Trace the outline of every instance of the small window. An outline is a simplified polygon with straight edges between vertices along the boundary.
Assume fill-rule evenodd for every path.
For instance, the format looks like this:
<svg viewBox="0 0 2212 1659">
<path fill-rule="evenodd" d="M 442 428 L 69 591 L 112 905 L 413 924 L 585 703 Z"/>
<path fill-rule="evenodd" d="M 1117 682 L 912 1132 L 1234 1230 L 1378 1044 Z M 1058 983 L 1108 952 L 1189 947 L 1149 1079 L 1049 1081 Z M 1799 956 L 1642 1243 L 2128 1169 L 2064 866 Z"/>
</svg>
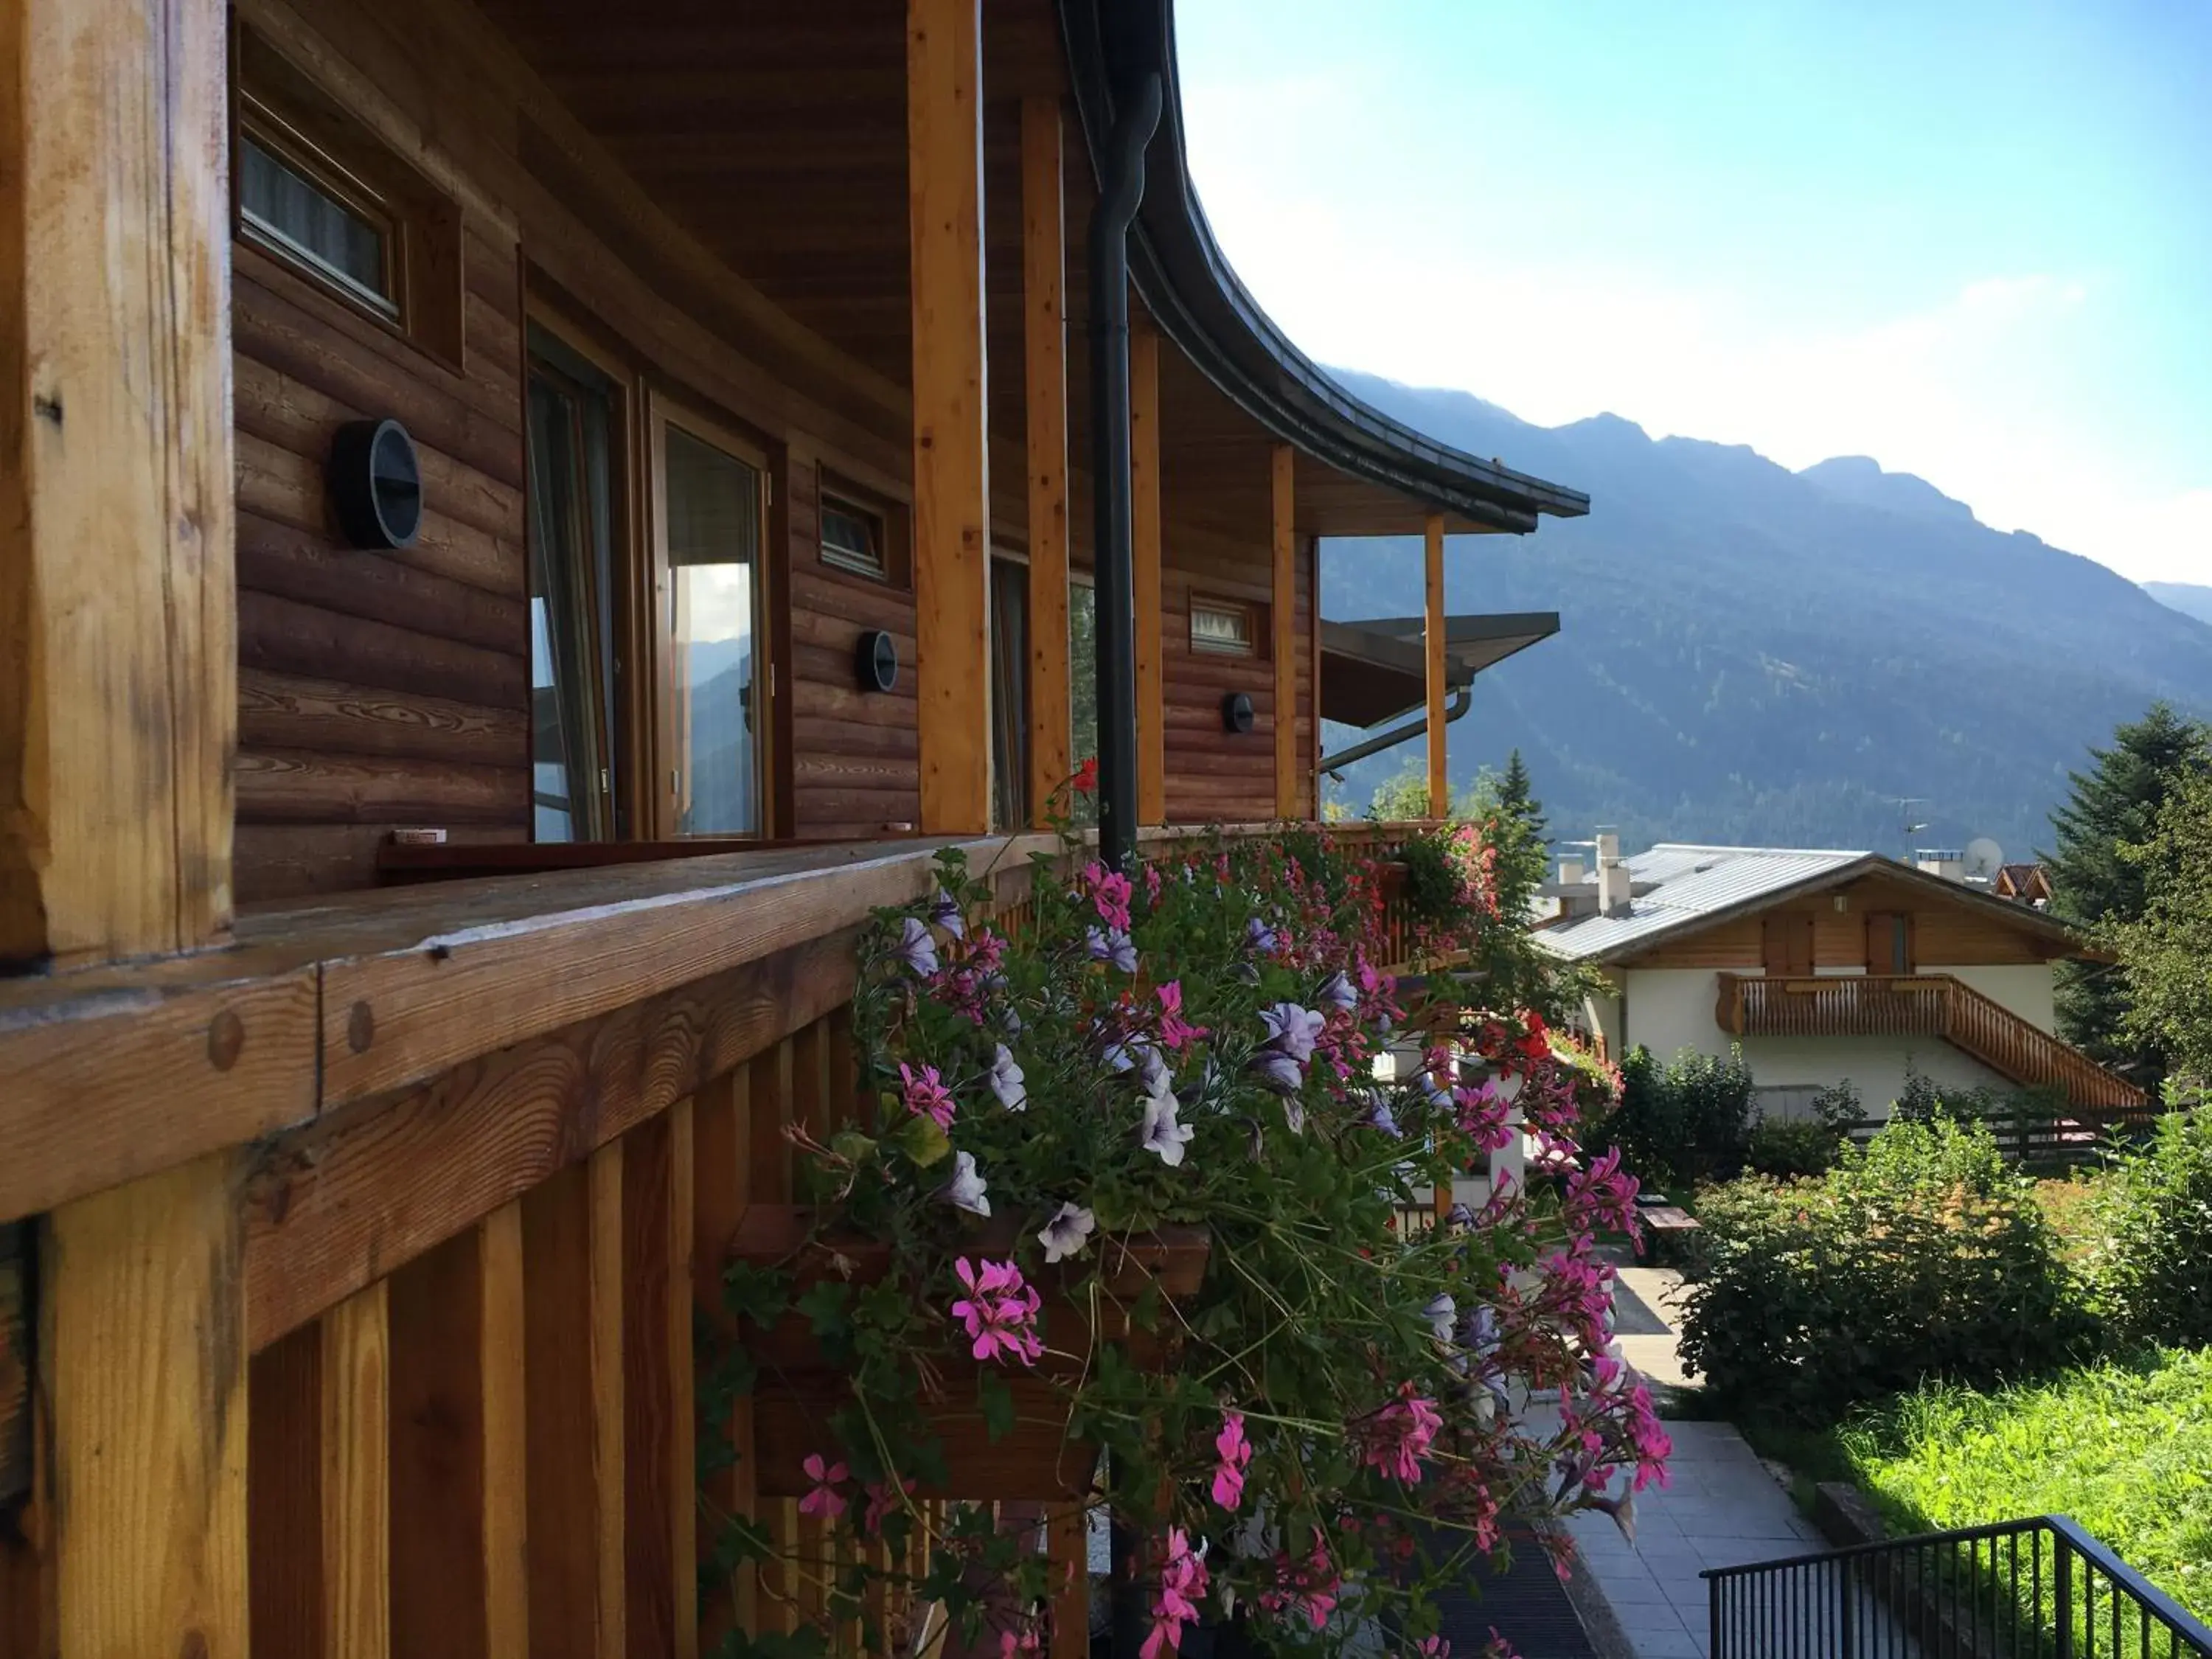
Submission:
<svg viewBox="0 0 2212 1659">
<path fill-rule="evenodd" d="M 1248 656 L 1254 653 L 1255 631 L 1250 606 L 1193 595 L 1190 609 L 1190 643 L 1192 650 Z"/>
<path fill-rule="evenodd" d="M 283 264 L 334 297 L 457 371 L 464 366 L 463 220 L 457 201 L 386 144 L 356 110 L 291 62 L 250 27 L 240 26 L 234 35 L 232 185 L 234 233 L 241 244 Z"/>
<path fill-rule="evenodd" d="M 239 135 L 237 194 L 241 225 L 252 238 L 295 260 L 388 319 L 398 321 L 400 308 L 394 268 L 392 222 L 365 193 L 346 191 L 301 147 L 286 143 L 276 124 L 249 107 Z"/>
<path fill-rule="evenodd" d="M 836 568 L 883 581 L 890 578 L 884 517 L 846 498 L 825 490 L 820 497 L 820 552 L 823 562 Z"/>
</svg>

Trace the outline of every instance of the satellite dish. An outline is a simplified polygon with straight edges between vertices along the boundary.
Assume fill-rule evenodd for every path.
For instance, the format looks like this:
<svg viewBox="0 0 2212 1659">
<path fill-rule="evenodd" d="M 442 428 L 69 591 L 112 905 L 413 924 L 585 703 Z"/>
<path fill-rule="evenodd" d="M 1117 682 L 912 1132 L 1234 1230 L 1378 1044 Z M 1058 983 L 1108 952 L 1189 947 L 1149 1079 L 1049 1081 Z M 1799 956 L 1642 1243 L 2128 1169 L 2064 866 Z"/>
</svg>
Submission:
<svg viewBox="0 0 2212 1659">
<path fill-rule="evenodd" d="M 1993 880 L 2003 860 L 2003 852 L 2000 844 L 1990 837 L 1979 836 L 1970 842 L 1965 850 L 1966 873 L 1971 878 Z"/>
</svg>

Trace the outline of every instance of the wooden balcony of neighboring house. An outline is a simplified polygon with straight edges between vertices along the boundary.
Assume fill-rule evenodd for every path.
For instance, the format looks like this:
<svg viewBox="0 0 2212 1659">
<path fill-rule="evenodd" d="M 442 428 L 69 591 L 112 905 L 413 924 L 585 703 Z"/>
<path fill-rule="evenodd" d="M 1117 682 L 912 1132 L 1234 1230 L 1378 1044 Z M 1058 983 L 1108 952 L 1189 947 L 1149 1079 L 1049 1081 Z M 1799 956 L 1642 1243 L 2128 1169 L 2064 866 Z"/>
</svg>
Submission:
<svg viewBox="0 0 2212 1659">
<path fill-rule="evenodd" d="M 2021 1088 L 2060 1090 L 2071 1106 L 2087 1113 L 2138 1113 L 2150 1105 L 2144 1091 L 1951 974 L 1936 973 L 1905 975 L 1753 975 L 1722 973 L 1715 1018 L 1723 1030 L 1737 1037 L 1838 1037 L 1941 1039 Z"/>
</svg>

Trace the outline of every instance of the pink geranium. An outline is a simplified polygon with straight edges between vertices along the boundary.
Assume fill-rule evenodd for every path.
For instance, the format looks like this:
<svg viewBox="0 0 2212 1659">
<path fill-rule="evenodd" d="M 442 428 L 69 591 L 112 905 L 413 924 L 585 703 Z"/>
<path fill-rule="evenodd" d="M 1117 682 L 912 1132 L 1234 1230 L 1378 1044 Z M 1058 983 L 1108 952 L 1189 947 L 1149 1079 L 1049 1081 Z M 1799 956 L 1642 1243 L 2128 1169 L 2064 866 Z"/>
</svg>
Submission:
<svg viewBox="0 0 2212 1659">
<path fill-rule="evenodd" d="M 1173 1528 L 1168 1534 L 1159 1590 L 1153 1601 L 1152 1627 L 1140 1649 L 1141 1659 L 1159 1659 L 1162 1653 L 1177 1651 L 1183 1626 L 1197 1620 L 1197 1603 L 1207 1591 L 1209 1574 L 1203 1560 L 1191 1547 L 1186 1531 Z"/>
<path fill-rule="evenodd" d="M 1222 1427 L 1214 1442 L 1218 1461 L 1212 1480 L 1212 1495 L 1216 1505 L 1232 1512 L 1240 1506 L 1245 1480 L 1244 1470 L 1252 1459 L 1253 1450 L 1246 1437 L 1243 1413 L 1232 1411 L 1225 1413 Z"/>
<path fill-rule="evenodd" d="M 1171 1051 L 1178 1050 L 1190 1042 L 1208 1035 L 1206 1029 L 1194 1026 L 1183 1019 L 1182 988 L 1179 980 L 1158 986 L 1156 994 L 1162 1006 L 1159 1035 L 1162 1044 Z"/>
<path fill-rule="evenodd" d="M 1427 1454 L 1443 1423 L 1441 1413 L 1431 1401 L 1412 1395 L 1410 1383 L 1401 1392 L 1401 1398 L 1383 1407 L 1372 1419 L 1366 1437 L 1364 1461 L 1369 1467 L 1381 1469 L 1405 1485 L 1417 1484 L 1422 1478 L 1421 1461 Z"/>
<path fill-rule="evenodd" d="M 903 1061 L 899 1067 L 904 1103 L 913 1115 L 930 1116 L 940 1127 L 949 1130 L 956 1115 L 956 1104 L 949 1090 L 944 1085 L 937 1067 L 925 1065 L 917 1071 Z"/>
<path fill-rule="evenodd" d="M 1130 905 L 1133 888 L 1127 876 L 1107 869 L 1095 860 L 1085 866 L 1080 879 L 1100 919 L 1109 927 L 1127 932 L 1132 926 Z"/>
<path fill-rule="evenodd" d="M 955 1268 L 969 1295 L 951 1304 L 951 1316 L 963 1323 L 975 1360 L 987 1361 L 1008 1354 L 1030 1365 L 1044 1351 L 1034 1328 L 1042 1300 L 1012 1261 L 983 1261 L 980 1270 L 969 1259 L 961 1258 Z"/>
<path fill-rule="evenodd" d="M 802 1468 L 813 1486 L 798 1503 L 800 1513 L 818 1517 L 826 1522 L 836 1520 L 846 1513 L 847 1501 L 836 1488 L 848 1478 L 848 1467 L 842 1462 L 829 1463 L 821 1453 L 811 1453 L 804 1459 Z"/>
</svg>

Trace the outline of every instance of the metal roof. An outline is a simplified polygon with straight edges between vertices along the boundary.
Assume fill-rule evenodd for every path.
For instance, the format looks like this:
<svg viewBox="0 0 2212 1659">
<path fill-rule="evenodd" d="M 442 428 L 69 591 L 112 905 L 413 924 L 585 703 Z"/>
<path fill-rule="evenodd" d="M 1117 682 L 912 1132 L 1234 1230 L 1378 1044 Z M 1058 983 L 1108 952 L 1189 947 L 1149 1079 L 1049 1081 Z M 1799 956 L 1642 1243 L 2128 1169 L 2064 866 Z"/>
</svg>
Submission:
<svg viewBox="0 0 2212 1659">
<path fill-rule="evenodd" d="M 1348 623 L 1323 619 L 1321 623 L 1322 708 L 1328 720 L 1369 728 L 1423 707 L 1425 696 L 1425 655 L 1422 641 L 1423 617 L 1367 619 Z M 1446 679 L 1449 690 L 1468 684 L 1478 672 L 1559 632 L 1557 612 L 1463 614 L 1446 617 Z"/>
<path fill-rule="evenodd" d="M 1626 860 L 1636 894 L 1625 915 L 1588 915 L 1540 930 L 1534 936 L 1544 946 L 1570 959 L 1590 959 L 1614 954 L 1626 947 L 1821 879 L 1850 866 L 1881 858 L 1867 851 L 1729 847 L 1662 843 Z"/>
</svg>

